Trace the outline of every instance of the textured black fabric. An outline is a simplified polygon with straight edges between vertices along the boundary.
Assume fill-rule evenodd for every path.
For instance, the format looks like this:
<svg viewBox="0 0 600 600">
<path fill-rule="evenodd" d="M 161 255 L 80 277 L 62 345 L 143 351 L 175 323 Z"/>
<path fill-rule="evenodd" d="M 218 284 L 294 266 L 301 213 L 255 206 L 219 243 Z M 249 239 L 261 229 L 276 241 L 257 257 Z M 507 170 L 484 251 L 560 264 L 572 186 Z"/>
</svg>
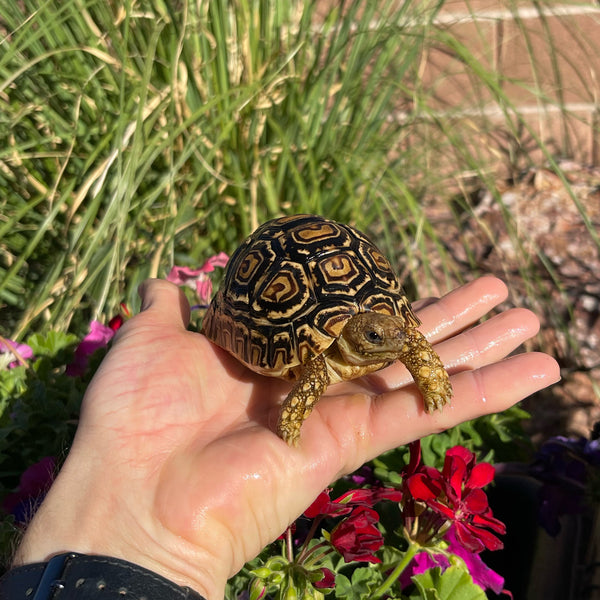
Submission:
<svg viewBox="0 0 600 600">
<path fill-rule="evenodd" d="M 10 570 L 0 578 L 0 600 L 206 600 L 190 588 L 180 586 L 149 570 L 129 562 L 111 557 L 67 553 L 52 558 L 49 562 L 26 565 Z"/>
</svg>

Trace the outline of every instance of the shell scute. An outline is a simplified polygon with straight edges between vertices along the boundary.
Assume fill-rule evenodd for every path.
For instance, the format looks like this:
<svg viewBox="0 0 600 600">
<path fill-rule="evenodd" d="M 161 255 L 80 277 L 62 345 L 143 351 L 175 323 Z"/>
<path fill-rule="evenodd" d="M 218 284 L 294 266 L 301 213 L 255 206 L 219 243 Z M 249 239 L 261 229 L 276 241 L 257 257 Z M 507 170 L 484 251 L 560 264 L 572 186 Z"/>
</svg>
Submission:
<svg viewBox="0 0 600 600">
<path fill-rule="evenodd" d="M 312 283 L 306 270 L 301 264 L 287 260 L 279 260 L 262 274 L 258 278 L 250 304 L 253 313 L 273 324 L 285 323 L 298 318 L 310 311 L 316 302 L 312 289 Z"/>
</svg>

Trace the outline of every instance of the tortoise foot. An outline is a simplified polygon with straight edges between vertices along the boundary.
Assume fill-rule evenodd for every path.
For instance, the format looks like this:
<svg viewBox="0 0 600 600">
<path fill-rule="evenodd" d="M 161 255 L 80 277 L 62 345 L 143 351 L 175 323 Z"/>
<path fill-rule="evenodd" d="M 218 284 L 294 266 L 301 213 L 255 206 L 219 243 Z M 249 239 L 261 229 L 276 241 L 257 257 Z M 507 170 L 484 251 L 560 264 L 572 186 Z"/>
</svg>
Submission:
<svg viewBox="0 0 600 600">
<path fill-rule="evenodd" d="M 430 413 L 436 410 L 441 410 L 451 399 L 453 395 L 453 390 L 447 373 L 440 358 L 431 345 L 418 330 L 412 329 L 406 332 L 406 340 L 400 360 L 404 363 L 411 374 L 423 397 L 425 412 Z"/>
</svg>

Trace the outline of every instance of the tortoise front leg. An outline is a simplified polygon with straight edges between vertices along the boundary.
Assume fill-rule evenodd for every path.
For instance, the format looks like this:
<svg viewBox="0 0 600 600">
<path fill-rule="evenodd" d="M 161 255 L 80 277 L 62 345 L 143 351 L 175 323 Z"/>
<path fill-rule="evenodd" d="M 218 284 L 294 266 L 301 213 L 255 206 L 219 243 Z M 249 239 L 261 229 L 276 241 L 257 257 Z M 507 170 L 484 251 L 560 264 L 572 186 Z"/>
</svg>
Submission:
<svg viewBox="0 0 600 600">
<path fill-rule="evenodd" d="M 304 365 L 299 377 L 294 386 L 281 406 L 277 428 L 278 435 L 290 446 L 297 446 L 299 440 L 301 426 L 304 420 L 309 416 L 317 402 L 329 384 L 326 361 L 324 355 L 319 355 Z"/>
<path fill-rule="evenodd" d="M 417 329 L 411 328 L 405 331 L 405 342 L 400 352 L 399 359 L 405 365 L 412 376 L 423 397 L 425 412 L 430 413 L 436 410 L 440 410 L 451 400 L 453 392 L 447 371 L 437 353 L 423 335 Z"/>
</svg>

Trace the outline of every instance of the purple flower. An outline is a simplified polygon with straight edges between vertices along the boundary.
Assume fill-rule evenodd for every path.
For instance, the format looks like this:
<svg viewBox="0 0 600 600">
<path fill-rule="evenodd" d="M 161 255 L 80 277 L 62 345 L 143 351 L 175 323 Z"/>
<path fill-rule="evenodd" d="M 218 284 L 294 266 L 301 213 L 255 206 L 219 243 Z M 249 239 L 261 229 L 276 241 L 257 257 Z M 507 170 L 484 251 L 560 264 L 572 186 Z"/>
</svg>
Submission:
<svg viewBox="0 0 600 600">
<path fill-rule="evenodd" d="M 372 466 L 364 465 L 357 470 L 346 477 L 346 478 L 353 482 L 352 483 L 358 487 L 362 487 L 368 485 L 374 486 L 377 485 L 381 485 L 379 481 L 375 478 Z"/>
<path fill-rule="evenodd" d="M 485 590 L 490 589 L 496 594 L 503 593 L 504 579 L 485 564 L 478 553 L 470 552 L 458 541 L 453 527 L 451 527 L 445 535 L 445 539 L 448 543 L 448 552 L 462 559 L 466 566 L 475 584 Z M 400 581 L 403 587 L 409 585 L 412 576 L 423 573 L 432 568 L 439 567 L 444 570 L 450 566 L 450 562 L 447 556 L 442 554 L 434 554 L 424 551 L 417 554 L 402 574 Z"/>
<path fill-rule="evenodd" d="M 407 567 L 405 568 L 400 577 L 400 582 L 403 589 L 410 585 L 412 577 L 425 572 L 432 568 L 439 567 L 445 570 L 450 564 L 448 559 L 445 555 L 439 554 L 432 554 L 426 551 L 421 551 L 415 555 Z"/>
<path fill-rule="evenodd" d="M 600 440 L 589 440 L 585 438 L 569 438 L 558 436 L 550 439 L 542 445 L 537 455 L 537 459 L 530 468 L 531 475 L 543 483 L 539 493 L 539 523 L 551 536 L 555 536 L 561 531 L 560 516 L 567 514 L 579 514 L 585 510 L 589 502 L 590 487 L 596 477 L 598 478 L 600 462 Z"/>
<path fill-rule="evenodd" d="M 2 506 L 5 512 L 13 515 L 16 521 L 23 524 L 28 523 L 31 518 L 42 501 L 54 478 L 54 474 L 56 466 L 56 461 L 54 457 L 44 457 L 38 462 L 27 468 L 20 477 L 19 485 L 14 493 L 9 494 L 4 498 Z"/>
<path fill-rule="evenodd" d="M 463 559 L 475 583 L 484 589 L 491 589 L 494 593 L 499 594 L 503 591 L 504 578 L 490 568 L 484 563 L 479 554 L 468 551 L 457 539 L 455 531 L 452 526 L 445 536 L 446 541 L 449 543 L 448 551 L 457 556 Z"/>
<path fill-rule="evenodd" d="M 10 369 L 20 365 L 27 365 L 26 360 L 33 357 L 33 350 L 27 344 L 21 344 L 9 339 L 0 337 L 0 368 L 6 367 Z"/>
<path fill-rule="evenodd" d="M 97 321 L 90 322 L 90 331 L 82 340 L 75 350 L 73 362 L 67 365 L 66 371 L 66 375 L 74 377 L 83 375 L 87 368 L 89 360 L 96 350 L 105 347 L 115 334 L 115 330 L 111 326 L 106 326 Z"/>
</svg>

